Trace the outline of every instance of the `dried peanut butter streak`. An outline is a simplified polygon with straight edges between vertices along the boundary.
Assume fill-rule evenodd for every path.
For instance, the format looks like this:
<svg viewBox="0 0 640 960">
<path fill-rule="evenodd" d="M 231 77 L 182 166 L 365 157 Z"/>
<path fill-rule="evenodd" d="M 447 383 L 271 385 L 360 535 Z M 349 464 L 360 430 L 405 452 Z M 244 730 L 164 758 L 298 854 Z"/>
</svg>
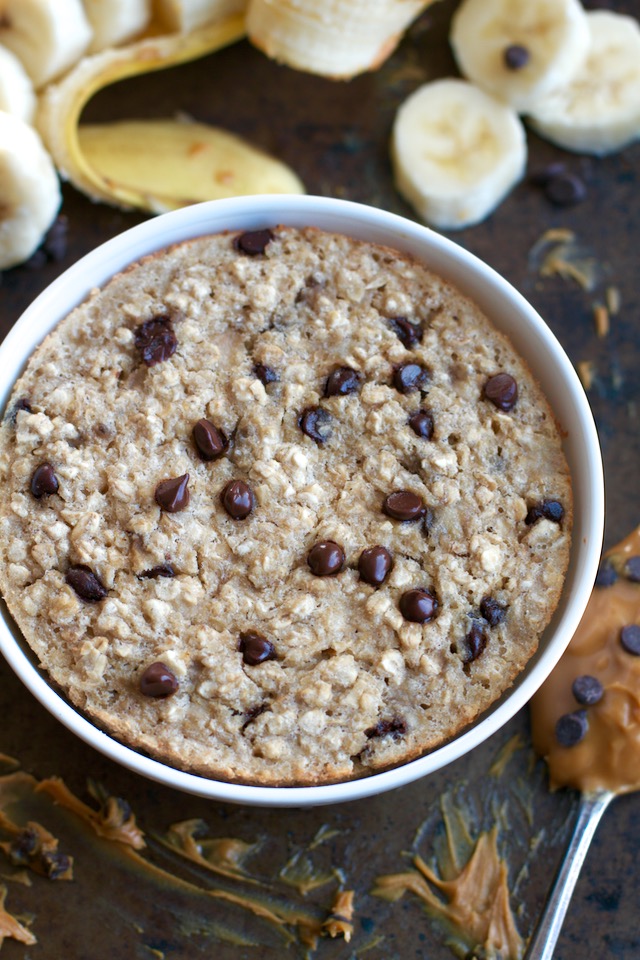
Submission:
<svg viewBox="0 0 640 960">
<path fill-rule="evenodd" d="M 625 539 L 606 553 L 591 597 L 579 627 L 561 661 L 531 703 L 534 748 L 548 763 L 551 787 L 570 786 L 585 792 L 608 790 L 618 794 L 640 789 L 640 650 L 635 639 L 640 635 L 640 526 Z M 585 701 L 583 678 L 594 678 L 603 688 L 602 696 L 596 703 Z M 561 745 L 571 740 L 572 728 L 580 738 L 571 745 Z M 574 723 L 566 718 L 579 717 Z"/>
</svg>

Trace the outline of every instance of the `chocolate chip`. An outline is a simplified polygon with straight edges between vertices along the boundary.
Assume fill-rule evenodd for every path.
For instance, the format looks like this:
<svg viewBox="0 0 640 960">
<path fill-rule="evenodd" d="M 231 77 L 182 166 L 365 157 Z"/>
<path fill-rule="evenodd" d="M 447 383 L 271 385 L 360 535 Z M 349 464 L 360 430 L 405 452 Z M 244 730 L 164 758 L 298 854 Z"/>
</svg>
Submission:
<svg viewBox="0 0 640 960">
<path fill-rule="evenodd" d="M 20 397 L 15 403 L 11 409 L 7 412 L 6 417 L 7 421 L 14 425 L 16 421 L 17 415 L 20 411 L 24 411 L 28 413 L 33 413 L 29 397 Z"/>
<path fill-rule="evenodd" d="M 318 444 L 322 444 L 331 437 L 331 433 L 330 425 L 331 419 L 330 414 L 322 408 L 318 407 L 309 407 L 304 410 L 299 419 L 299 426 L 304 433 Z"/>
<path fill-rule="evenodd" d="M 243 734 L 248 726 L 258 717 L 270 709 L 268 703 L 263 703 L 253 707 L 246 711 L 244 715 L 245 719 L 240 729 Z"/>
<path fill-rule="evenodd" d="M 564 163 L 560 162 L 554 162 L 541 169 L 533 172 L 529 178 L 530 182 L 536 186 L 544 187 L 554 178 L 565 173 L 566 167 Z"/>
<path fill-rule="evenodd" d="M 157 503 L 163 511 L 170 513 L 176 513 L 186 508 L 189 504 L 190 496 L 188 488 L 189 474 L 187 473 L 178 477 L 165 479 L 159 482 L 156 487 L 154 496 Z"/>
<path fill-rule="evenodd" d="M 72 587 L 75 592 L 79 597 L 87 602 L 97 602 L 102 600 L 106 597 L 108 592 L 97 575 L 93 572 L 89 566 L 82 564 L 78 564 L 70 567 L 67 572 L 65 578 L 67 584 Z"/>
<path fill-rule="evenodd" d="M 8 850 L 9 859 L 12 865 L 17 866 L 26 866 L 39 850 L 41 845 L 41 839 L 36 830 L 32 827 L 26 827 L 21 830 L 10 843 Z"/>
<path fill-rule="evenodd" d="M 269 229 L 262 229 L 243 233 L 237 237 L 234 242 L 237 250 L 251 256 L 263 254 L 268 244 L 274 237 L 273 232 Z"/>
<path fill-rule="evenodd" d="M 629 580 L 633 582 L 640 582 L 640 556 L 636 555 L 628 558 L 624 566 L 624 576 Z"/>
<path fill-rule="evenodd" d="M 384 582 L 392 568 L 392 557 L 389 551 L 383 546 L 378 545 L 373 547 L 363 550 L 359 558 L 358 564 L 358 568 L 361 580 L 373 586 L 379 586 Z"/>
<path fill-rule="evenodd" d="M 593 705 L 599 702 L 602 698 L 604 691 L 602 684 L 597 678 L 590 675 L 582 675 L 575 679 L 572 686 L 572 693 L 577 702 L 583 705 Z"/>
<path fill-rule="evenodd" d="M 178 681 L 174 673 L 162 662 L 155 662 L 148 666 L 141 675 L 139 685 L 140 691 L 144 696 L 159 699 L 165 698 L 175 693 L 178 689 Z"/>
<path fill-rule="evenodd" d="M 195 445 L 201 459 L 206 462 L 214 461 L 223 455 L 228 449 L 228 440 L 224 432 L 210 421 L 204 418 L 197 421 L 193 428 L 192 434 Z"/>
<path fill-rule="evenodd" d="M 600 565 L 595 580 L 595 585 L 599 587 L 608 587 L 613 585 L 617 581 L 618 577 L 617 572 L 613 566 L 608 560 L 604 560 Z"/>
<path fill-rule="evenodd" d="M 401 597 L 399 603 L 400 610 L 405 619 L 412 622 L 423 623 L 433 620 L 436 615 L 438 608 L 438 603 L 434 595 L 424 588 L 415 588 L 404 593 Z"/>
<path fill-rule="evenodd" d="M 279 377 L 276 371 L 272 368 L 261 363 L 259 363 L 254 366 L 253 371 L 256 377 L 266 386 L 271 383 L 279 381 Z"/>
<path fill-rule="evenodd" d="M 225 510 L 230 517 L 235 520 L 244 520 L 249 516 L 254 507 L 254 498 L 252 490 L 246 482 L 242 480 L 233 480 L 226 484 L 221 493 L 221 500 Z"/>
<path fill-rule="evenodd" d="M 545 499 L 539 503 L 532 505 L 529 509 L 525 518 L 525 525 L 533 525 L 538 520 L 543 518 L 556 523 L 560 523 L 564 516 L 564 509 L 562 505 L 559 501 Z"/>
<path fill-rule="evenodd" d="M 626 652 L 635 656 L 640 656 L 640 626 L 635 624 L 623 626 L 620 633 L 620 641 L 623 648 Z"/>
<path fill-rule="evenodd" d="M 325 576 L 337 574 L 341 571 L 345 561 L 345 554 L 343 548 L 337 543 L 331 540 L 327 540 L 316 543 L 311 549 L 308 554 L 307 561 L 312 573 L 316 576 Z"/>
<path fill-rule="evenodd" d="M 177 348 L 177 339 L 170 318 L 166 316 L 158 316 L 147 321 L 137 327 L 135 333 L 135 346 L 140 352 L 141 358 L 147 367 L 151 367 L 170 358 L 175 352 Z"/>
<path fill-rule="evenodd" d="M 414 362 L 410 362 L 396 367 L 393 374 L 393 383 L 395 387 L 400 393 L 405 394 L 424 389 L 429 381 L 429 371 L 421 365 Z"/>
<path fill-rule="evenodd" d="M 517 44 L 512 44 L 505 48 L 504 53 L 504 62 L 506 67 L 510 70 L 517 71 L 523 68 L 529 63 L 530 57 L 530 52 L 527 47 Z"/>
<path fill-rule="evenodd" d="M 398 718 L 394 718 L 389 720 L 380 720 L 376 725 L 369 728 L 364 731 L 366 737 L 370 739 L 374 738 L 378 738 L 390 735 L 394 740 L 406 734 L 406 724 L 404 720 Z"/>
<path fill-rule="evenodd" d="M 385 499 L 383 505 L 383 511 L 390 517 L 403 521 L 413 521 L 421 519 L 425 514 L 425 507 L 421 498 L 413 492 L 406 490 L 401 490 L 388 495 Z"/>
<path fill-rule="evenodd" d="M 48 258 L 53 261 L 59 261 L 63 259 L 67 252 L 68 238 L 68 216 L 61 214 L 54 221 L 52 225 L 46 233 L 43 246 Z"/>
<path fill-rule="evenodd" d="M 242 653 L 243 661 L 246 665 L 254 666 L 271 659 L 275 659 L 275 648 L 272 642 L 257 632 L 250 631 L 241 633 L 238 645 L 238 650 Z"/>
<path fill-rule="evenodd" d="M 423 329 L 419 324 L 411 323 L 406 317 L 401 316 L 388 319 L 392 329 L 406 348 L 409 349 L 417 343 L 421 342 L 423 335 Z"/>
<path fill-rule="evenodd" d="M 31 494 L 37 499 L 56 493 L 59 489 L 59 485 L 53 466 L 49 463 L 43 463 L 36 468 L 32 475 L 30 483 Z"/>
<path fill-rule="evenodd" d="M 348 395 L 358 391 L 360 386 L 360 374 L 355 370 L 349 367 L 340 367 L 333 371 L 328 377 L 325 386 L 324 397 Z"/>
<path fill-rule="evenodd" d="M 73 863 L 72 858 L 61 852 L 49 850 L 42 853 L 40 861 L 43 871 L 46 877 L 51 880 L 57 880 L 70 873 Z"/>
<path fill-rule="evenodd" d="M 474 622 L 465 637 L 465 644 L 462 659 L 464 663 L 469 663 L 475 661 L 483 652 L 486 647 L 488 640 L 487 634 L 483 626 L 479 622 Z"/>
<path fill-rule="evenodd" d="M 518 398 L 518 388 L 516 380 L 508 373 L 500 372 L 487 380 L 484 385 L 483 390 L 483 396 L 499 409 L 505 412 L 509 412 L 514 406 Z"/>
<path fill-rule="evenodd" d="M 587 191 L 584 182 L 574 174 L 566 173 L 561 173 L 550 178 L 544 186 L 544 192 L 549 201 L 555 205 L 563 207 L 574 205 L 585 199 Z"/>
<path fill-rule="evenodd" d="M 564 747 L 571 747 L 577 745 L 584 737 L 588 730 L 588 722 L 585 710 L 579 710 L 574 712 L 565 714 L 558 719 L 555 728 L 555 732 L 556 738 L 559 744 Z"/>
<path fill-rule="evenodd" d="M 485 596 L 480 603 L 480 611 L 482 616 L 491 627 L 496 626 L 503 622 L 506 616 L 506 607 L 490 596 Z"/>
<path fill-rule="evenodd" d="M 426 410 L 420 409 L 409 417 L 408 424 L 416 435 L 422 439 L 431 440 L 433 435 L 434 423 L 432 415 Z"/>
<path fill-rule="evenodd" d="M 138 579 L 146 578 L 151 579 L 155 579 L 159 577 L 167 578 L 171 578 L 175 576 L 175 570 L 171 563 L 165 563 L 153 567 L 138 574 Z"/>
</svg>

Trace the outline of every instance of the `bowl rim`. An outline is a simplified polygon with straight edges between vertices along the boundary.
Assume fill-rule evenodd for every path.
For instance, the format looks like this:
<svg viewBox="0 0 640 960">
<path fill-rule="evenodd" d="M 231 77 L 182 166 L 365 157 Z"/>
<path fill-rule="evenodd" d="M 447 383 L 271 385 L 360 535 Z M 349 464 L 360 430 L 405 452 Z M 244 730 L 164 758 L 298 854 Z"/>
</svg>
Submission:
<svg viewBox="0 0 640 960">
<path fill-rule="evenodd" d="M 542 387 L 581 468 L 571 473 L 574 486 L 574 527 L 570 566 L 561 600 L 538 651 L 515 682 L 499 700 L 458 736 L 427 754 L 393 768 L 358 779 L 316 786 L 262 786 L 220 781 L 182 771 L 128 747 L 95 726 L 53 688 L 34 664 L 3 602 L 0 609 L 0 651 L 27 688 L 52 715 L 94 749 L 132 771 L 164 785 L 202 797 L 241 804 L 267 807 L 312 806 L 356 800 L 402 786 L 448 765 L 491 736 L 526 704 L 558 661 L 580 621 L 590 595 L 599 562 L 604 526 L 604 485 L 602 459 L 594 420 L 583 387 L 566 353 L 541 316 L 515 288 L 487 264 L 455 242 L 421 224 L 374 207 L 346 200 L 306 195 L 265 195 L 216 200 L 197 204 L 147 220 L 102 243 L 67 269 L 32 302 L 9 332 L 0 349 L 0 375 L 0 405 L 3 409 L 15 382 L 38 343 L 75 306 L 84 300 L 90 291 L 139 258 L 187 239 L 225 230 L 261 229 L 278 223 L 296 227 L 310 226 L 384 244 L 416 256 L 487 310 L 482 301 L 495 298 L 501 309 L 521 319 L 507 334 L 513 340 L 521 336 L 550 363 L 559 377 L 556 404 Z M 571 404 L 562 413 L 572 421 L 568 434 L 555 406 L 562 393 Z"/>
</svg>

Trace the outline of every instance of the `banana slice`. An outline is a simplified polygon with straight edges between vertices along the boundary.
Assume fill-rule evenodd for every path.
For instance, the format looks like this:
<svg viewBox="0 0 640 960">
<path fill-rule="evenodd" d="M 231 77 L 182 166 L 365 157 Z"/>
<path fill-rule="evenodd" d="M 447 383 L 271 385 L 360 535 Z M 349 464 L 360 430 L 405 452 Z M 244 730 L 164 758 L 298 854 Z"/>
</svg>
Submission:
<svg viewBox="0 0 640 960">
<path fill-rule="evenodd" d="M 423 85 L 407 99 L 399 110 L 394 123 L 391 149 L 396 185 L 399 191 L 427 223 L 441 229 L 458 229 L 478 223 L 491 213 L 524 173 L 527 155 L 525 130 L 514 110 L 468 82 L 456 79 L 446 79 Z"/>
<path fill-rule="evenodd" d="M 409 23 L 434 0 L 349 0 L 250 0 L 247 15 L 247 32 L 251 42 L 269 56 L 297 69 L 338 79 L 345 79 L 367 70 L 375 69 L 392 53 Z"/>
<path fill-rule="evenodd" d="M 0 0 L 0 42 L 13 51 L 22 62 L 36 89 L 57 77 L 79 60 L 89 45 L 91 38 L 91 28 L 85 15 L 81 0 Z"/>
<path fill-rule="evenodd" d="M 519 112 L 526 112 L 533 103 L 548 91 L 571 76 L 585 60 L 589 43 L 589 36 L 585 12 L 578 0 L 464 0 L 453 18 L 450 40 L 459 69 L 465 77 L 511 105 Z"/>
<path fill-rule="evenodd" d="M 149 121 L 126 121 L 104 125 L 79 126 L 80 148 L 87 163 L 93 167 L 115 199 L 125 206 L 135 205 L 139 197 L 146 197 L 146 207 L 157 213 L 205 200 L 260 193 L 303 193 L 304 189 L 300 181 L 287 166 L 250 146 L 239 138 L 223 130 L 190 121 L 153 120 Z M 153 144 L 153 163 L 149 156 L 149 143 Z"/>
<path fill-rule="evenodd" d="M 602 10 L 587 14 L 590 36 L 590 47 L 586 61 L 578 73 L 535 103 L 530 110 L 528 119 L 532 127 L 544 137 L 569 150 L 598 155 L 604 155 L 615 151 L 640 138 L 640 27 L 637 21 L 629 17 Z"/>
<path fill-rule="evenodd" d="M 157 14 L 160 20 L 168 30 L 186 33 L 190 32 L 214 20 L 221 19 L 244 12 L 246 8 L 248 0 L 154 0 Z"/>
<path fill-rule="evenodd" d="M 244 17 L 236 16 L 211 23 L 190 33 L 148 38 L 125 47 L 107 50 L 84 59 L 60 83 L 48 86 L 40 100 L 37 124 L 59 170 L 75 187 L 94 199 L 125 207 L 138 207 L 153 212 L 171 209 L 202 199 L 214 199 L 239 193 L 302 192 L 302 184 L 288 168 L 235 138 L 211 127 L 168 120 L 153 123 L 142 121 L 84 128 L 79 126 L 79 119 L 85 105 L 96 91 L 128 76 L 159 69 L 210 53 L 244 36 Z"/>
<path fill-rule="evenodd" d="M 21 62 L 11 51 L 0 46 L 0 110 L 15 115 L 27 123 L 31 123 L 35 112 L 36 99 L 32 83 Z"/>
<path fill-rule="evenodd" d="M 55 169 L 36 132 L 22 120 L 11 114 L 0 111 L 0 270 L 12 267 L 27 259 L 35 252 L 53 221 L 61 204 L 61 194 Z"/>
<path fill-rule="evenodd" d="M 93 33 L 93 37 L 88 52 L 93 53 L 106 48 L 120 45 L 131 40 L 146 29 L 151 19 L 151 0 L 83 0 L 85 11 Z"/>
</svg>

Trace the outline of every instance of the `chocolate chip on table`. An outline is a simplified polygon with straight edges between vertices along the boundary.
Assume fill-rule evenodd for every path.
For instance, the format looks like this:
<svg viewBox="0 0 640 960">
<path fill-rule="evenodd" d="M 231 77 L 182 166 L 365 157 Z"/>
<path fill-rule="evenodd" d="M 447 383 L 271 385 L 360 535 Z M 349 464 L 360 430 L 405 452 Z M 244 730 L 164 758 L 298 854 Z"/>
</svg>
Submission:
<svg viewBox="0 0 640 960">
<path fill-rule="evenodd" d="M 555 733 L 557 742 L 562 746 L 568 748 L 577 745 L 585 736 L 588 730 L 588 722 L 585 709 L 562 715 L 558 720 L 555 727 Z"/>
<path fill-rule="evenodd" d="M 429 371 L 418 363 L 412 362 L 408 362 L 395 368 L 393 375 L 393 385 L 400 393 L 405 394 L 424 389 L 427 385 L 429 381 Z"/>
<path fill-rule="evenodd" d="M 251 256 L 263 254 L 268 244 L 274 237 L 273 232 L 269 229 L 264 229 L 242 233 L 236 237 L 234 243 L 237 250 Z"/>
<path fill-rule="evenodd" d="M 404 720 L 398 718 L 394 718 L 389 720 L 380 720 L 376 725 L 369 728 L 364 731 L 365 735 L 368 739 L 384 737 L 390 735 L 394 740 L 406 734 L 406 724 Z"/>
<path fill-rule="evenodd" d="M 635 656 L 640 656 L 640 625 L 634 624 L 623 626 L 620 633 L 620 641 L 623 648 L 626 652 Z"/>
<path fill-rule="evenodd" d="M 404 521 L 413 521 L 421 519 L 425 514 L 426 510 L 425 506 L 421 498 L 413 492 L 406 490 L 401 490 L 388 495 L 385 499 L 383 505 L 383 512 L 392 518 Z"/>
<path fill-rule="evenodd" d="M 53 261 L 61 261 L 65 256 L 67 251 L 68 241 L 68 230 L 69 224 L 67 215 L 59 214 L 56 218 L 46 234 L 44 239 L 43 246 L 48 258 Z"/>
<path fill-rule="evenodd" d="M 360 386 L 360 374 L 352 368 L 348 367 L 339 367 L 328 376 L 325 386 L 324 397 L 342 396 L 354 393 L 358 391 Z"/>
<path fill-rule="evenodd" d="M 170 513 L 180 512 L 188 506 L 190 498 L 188 486 L 190 475 L 187 473 L 178 477 L 165 479 L 159 482 L 156 487 L 154 496 L 157 503 L 163 511 Z"/>
<path fill-rule="evenodd" d="M 564 509 L 561 503 L 555 500 L 545 499 L 539 503 L 531 506 L 528 511 L 525 520 L 525 525 L 532 525 L 538 520 L 543 518 L 551 522 L 560 523 L 564 516 Z"/>
<path fill-rule="evenodd" d="M 414 588 L 402 594 L 399 603 L 400 611 L 406 620 L 418 623 L 425 623 L 433 620 L 436 615 L 438 608 L 438 603 L 434 595 L 424 588 Z"/>
<path fill-rule="evenodd" d="M 257 665 L 265 661 L 275 658 L 275 648 L 273 643 L 262 635 L 256 632 L 251 631 L 241 633 L 239 638 L 238 649 L 242 654 L 243 662 L 248 665 L 253 666 Z"/>
<path fill-rule="evenodd" d="M 201 459 L 206 462 L 214 461 L 223 455 L 227 450 L 229 445 L 228 440 L 224 432 L 209 420 L 202 418 L 195 423 L 192 433 L 194 442 Z"/>
<path fill-rule="evenodd" d="M 139 325 L 135 331 L 135 346 L 140 352 L 141 358 L 147 367 L 151 367 L 170 358 L 175 352 L 177 348 L 177 339 L 169 316 L 157 316 Z"/>
<path fill-rule="evenodd" d="M 503 56 L 505 66 L 510 70 L 517 71 L 524 68 L 530 62 L 530 52 L 528 48 L 519 44 L 511 44 L 505 48 Z"/>
<path fill-rule="evenodd" d="M 602 560 L 595 579 L 595 586 L 600 587 L 608 587 L 613 585 L 618 579 L 618 573 L 612 564 L 607 560 Z"/>
<path fill-rule="evenodd" d="M 480 611 L 482 616 L 491 627 L 496 626 L 503 622 L 506 616 L 507 608 L 496 600 L 490 596 L 485 596 L 480 603 Z"/>
<path fill-rule="evenodd" d="M 464 663 L 470 663 L 476 660 L 483 652 L 486 647 L 488 640 L 487 634 L 482 624 L 474 622 L 465 637 L 465 643 L 462 655 L 462 659 Z"/>
<path fill-rule="evenodd" d="M 53 850 L 42 851 L 40 859 L 40 864 L 46 877 L 51 880 L 56 880 L 62 878 L 65 874 L 69 874 L 73 865 L 73 861 L 71 857 L 61 852 Z"/>
<path fill-rule="evenodd" d="M 417 343 L 421 342 L 423 335 L 423 328 L 418 324 L 410 322 L 406 317 L 400 316 L 389 318 L 389 323 L 393 331 L 408 350 Z"/>
<path fill-rule="evenodd" d="M 145 669 L 141 676 L 139 685 L 140 691 L 144 696 L 159 699 L 165 698 L 175 693 L 178 689 L 178 681 L 174 673 L 162 662 L 158 661 L 153 663 Z"/>
<path fill-rule="evenodd" d="M 576 678 L 572 685 L 572 693 L 577 702 L 583 705 L 593 705 L 599 702 L 602 698 L 604 691 L 602 684 L 596 677 L 589 675 L 583 675 Z"/>
<path fill-rule="evenodd" d="M 363 550 L 358 561 L 358 567 L 360 579 L 373 586 L 379 586 L 384 582 L 391 570 L 393 561 L 390 552 L 383 546 L 378 545 Z"/>
<path fill-rule="evenodd" d="M 557 206 L 570 206 L 578 203 L 585 199 L 587 191 L 584 182 L 574 174 L 563 172 L 549 178 L 547 182 L 544 186 L 545 195 L 551 203 Z"/>
<path fill-rule="evenodd" d="M 279 381 L 278 373 L 272 368 L 262 363 L 258 363 L 254 365 L 253 371 L 256 377 L 262 382 L 265 387 L 271 383 Z"/>
<path fill-rule="evenodd" d="M 308 554 L 307 561 L 312 573 L 316 576 L 327 576 L 336 574 L 340 572 L 345 562 L 345 554 L 343 549 L 337 542 L 330 540 L 317 542 L 311 549 Z"/>
<path fill-rule="evenodd" d="M 75 592 L 84 601 L 93 603 L 101 601 L 106 597 L 108 592 L 97 575 L 93 571 L 89 566 L 82 564 L 70 566 L 65 577 L 66 582 Z"/>
<path fill-rule="evenodd" d="M 632 556 L 627 559 L 624 565 L 624 576 L 631 581 L 640 583 L 640 555 Z"/>
<path fill-rule="evenodd" d="M 518 388 L 517 383 L 513 376 L 505 372 L 500 372 L 487 379 L 483 388 L 483 397 L 489 401 L 497 408 L 505 412 L 509 412 L 516 404 L 518 397 Z"/>
<path fill-rule="evenodd" d="M 543 187 L 547 185 L 553 178 L 565 174 L 566 170 L 565 164 L 561 162 L 554 162 L 542 168 L 537 170 L 530 175 L 529 180 L 533 185 Z"/>
<path fill-rule="evenodd" d="M 159 577 L 167 578 L 171 578 L 175 576 L 175 570 L 172 564 L 168 563 L 161 564 L 144 571 L 137 575 L 139 579 L 145 578 L 146 579 L 155 579 Z"/>
<path fill-rule="evenodd" d="M 301 429 L 307 436 L 318 444 L 322 444 L 330 438 L 331 434 L 330 421 L 331 423 L 331 416 L 327 411 L 320 407 L 308 407 L 301 414 L 298 422 Z"/>
<path fill-rule="evenodd" d="M 252 490 L 246 482 L 242 480 L 231 480 L 223 489 L 221 493 L 221 500 L 224 508 L 229 516 L 235 520 L 244 520 L 249 516 L 254 507 L 254 498 Z"/>
<path fill-rule="evenodd" d="M 54 494 L 59 490 L 59 484 L 53 466 L 49 463 L 42 463 L 33 472 L 30 483 L 31 494 L 37 499 Z"/>
<path fill-rule="evenodd" d="M 428 411 L 421 409 L 411 415 L 408 421 L 409 425 L 415 434 L 422 439 L 431 440 L 433 436 L 434 424 L 433 417 Z"/>
</svg>

